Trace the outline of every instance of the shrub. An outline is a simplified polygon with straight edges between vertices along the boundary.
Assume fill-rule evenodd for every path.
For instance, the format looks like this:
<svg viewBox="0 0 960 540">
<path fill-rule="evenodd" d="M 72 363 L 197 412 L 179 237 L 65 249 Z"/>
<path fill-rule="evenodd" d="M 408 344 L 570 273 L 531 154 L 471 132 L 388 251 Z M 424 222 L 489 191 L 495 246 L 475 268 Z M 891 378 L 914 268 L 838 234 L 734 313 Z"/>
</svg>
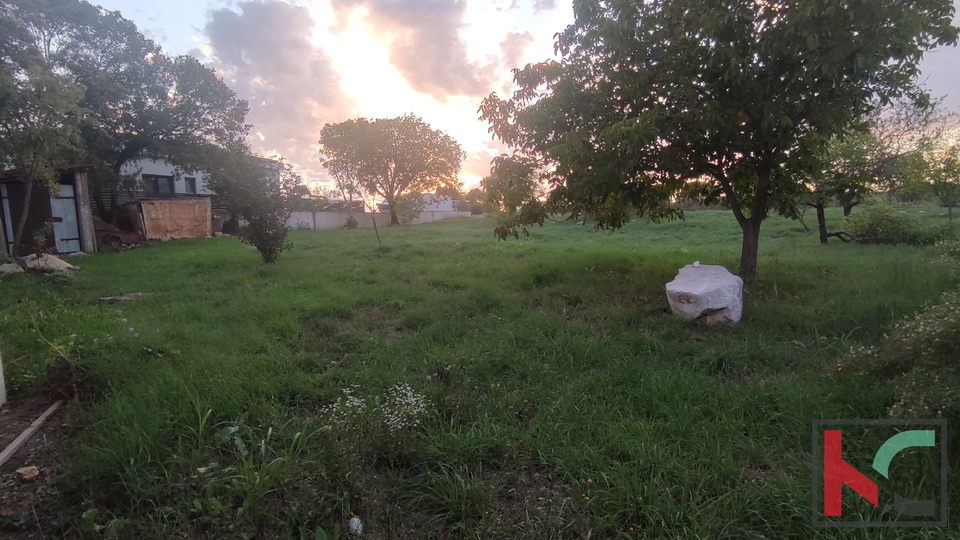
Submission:
<svg viewBox="0 0 960 540">
<path fill-rule="evenodd" d="M 919 218 L 910 215 L 896 206 L 888 205 L 878 205 L 867 207 L 846 217 L 844 223 L 844 230 L 849 233 L 859 242 L 882 244 L 932 244 L 949 236 L 951 231 L 949 226 L 939 227 L 932 227 L 923 225 Z"/>
<path fill-rule="evenodd" d="M 260 253 L 265 264 L 274 264 L 283 251 L 292 247 L 292 243 L 288 242 L 287 238 L 290 228 L 286 225 L 290 212 L 283 207 L 283 201 L 278 197 L 264 197 L 262 204 L 249 208 L 246 213 L 247 224 L 239 229 L 238 236 L 242 241 L 255 247 Z"/>
<path fill-rule="evenodd" d="M 354 216 L 349 214 L 342 229 L 347 230 L 351 230 L 356 229 L 359 225 L 358 221 L 354 217 Z"/>
<path fill-rule="evenodd" d="M 418 218 L 421 213 L 426 206 L 426 202 L 420 194 L 413 193 L 396 197 L 394 201 L 395 210 L 400 223 L 404 225 L 408 225 Z"/>
<path fill-rule="evenodd" d="M 929 306 L 923 311 L 894 326 L 877 347 L 861 348 L 844 357 L 838 364 L 837 371 L 842 374 L 865 375 L 896 382 L 896 402 L 888 409 L 891 416 L 901 418 L 960 417 L 960 293 L 945 293 L 942 304 Z"/>
</svg>

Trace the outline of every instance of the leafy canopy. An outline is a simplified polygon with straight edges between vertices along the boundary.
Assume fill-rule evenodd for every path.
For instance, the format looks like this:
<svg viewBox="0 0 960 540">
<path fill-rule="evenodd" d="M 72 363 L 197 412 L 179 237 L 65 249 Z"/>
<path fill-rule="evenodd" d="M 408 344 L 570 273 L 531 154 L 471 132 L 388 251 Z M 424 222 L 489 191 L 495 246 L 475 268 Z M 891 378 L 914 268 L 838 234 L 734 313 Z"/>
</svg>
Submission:
<svg viewBox="0 0 960 540">
<path fill-rule="evenodd" d="M 668 203 L 689 181 L 701 181 L 701 197 L 729 205 L 744 233 L 740 275 L 749 282 L 755 275 L 760 225 L 771 209 L 781 210 L 795 200 L 805 174 L 820 169 L 825 141 L 843 132 L 878 105 L 900 94 L 914 78 L 924 50 L 956 42 L 957 29 L 951 25 L 953 6 L 951 0 L 810 0 L 754 2 L 735 0 L 575 0 L 575 22 L 558 36 L 557 47 L 563 61 L 539 63 L 514 72 L 518 90 L 507 101 L 492 93 L 481 105 L 480 116 L 491 124 L 491 131 L 520 152 L 538 159 L 553 181 L 549 202 L 557 207 L 592 215 L 600 226 L 620 227 L 632 211 L 657 219 L 677 215 Z"/>
<path fill-rule="evenodd" d="M 354 177 L 367 192 L 381 196 L 391 205 L 391 224 L 400 224 L 395 207 L 401 195 L 432 193 L 444 187 L 459 189 L 460 183 L 457 177 L 465 154 L 458 143 L 448 135 L 432 128 L 417 116 L 407 115 L 399 118 L 369 120 L 365 118 L 353 119 L 341 123 L 325 125 L 321 132 L 320 151 L 324 166 L 337 179 Z"/>
<path fill-rule="evenodd" d="M 53 73 L 85 88 L 79 104 L 92 114 L 80 128 L 87 153 L 84 162 L 95 165 L 90 180 L 95 194 L 113 194 L 126 186 L 119 173 L 124 164 L 139 157 L 161 157 L 185 169 L 202 168 L 210 147 L 240 152 L 245 152 L 248 125 L 244 122 L 248 107 L 215 73 L 190 56 L 169 57 L 154 43 L 142 35 L 130 20 L 81 0 L 0 0 L 0 19 L 4 28 L 14 32 L 34 49 Z M 101 215 L 110 209 L 101 207 Z"/>
</svg>

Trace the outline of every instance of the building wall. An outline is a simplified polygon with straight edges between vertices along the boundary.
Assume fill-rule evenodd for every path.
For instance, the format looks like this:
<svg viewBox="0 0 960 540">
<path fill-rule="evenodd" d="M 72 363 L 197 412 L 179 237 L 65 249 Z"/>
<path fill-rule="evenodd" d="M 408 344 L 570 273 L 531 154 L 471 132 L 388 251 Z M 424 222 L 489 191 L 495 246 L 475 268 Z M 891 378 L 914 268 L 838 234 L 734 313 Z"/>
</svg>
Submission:
<svg viewBox="0 0 960 540">
<path fill-rule="evenodd" d="M 197 195 L 211 195 L 213 192 L 207 187 L 206 183 L 207 175 L 199 171 L 183 172 L 178 176 L 175 167 L 163 160 L 157 160 L 146 158 L 128 161 L 121 169 L 121 174 L 135 176 L 138 181 L 141 181 L 143 175 L 174 176 L 174 193 L 187 194 L 185 177 L 192 177 L 197 179 Z"/>
<path fill-rule="evenodd" d="M 426 204 L 424 211 L 454 211 L 454 206 L 451 197 L 445 196 L 436 197 L 432 195 L 422 195 Z"/>
</svg>

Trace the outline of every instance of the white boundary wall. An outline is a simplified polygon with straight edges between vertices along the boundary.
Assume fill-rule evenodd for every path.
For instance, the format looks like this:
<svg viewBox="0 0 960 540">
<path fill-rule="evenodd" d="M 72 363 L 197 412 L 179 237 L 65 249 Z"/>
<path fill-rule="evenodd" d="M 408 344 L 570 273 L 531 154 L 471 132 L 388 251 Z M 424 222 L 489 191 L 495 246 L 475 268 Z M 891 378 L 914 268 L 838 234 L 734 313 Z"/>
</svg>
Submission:
<svg viewBox="0 0 960 540">
<path fill-rule="evenodd" d="M 349 215 L 345 209 L 341 211 L 327 211 L 315 213 L 316 224 L 314 228 L 314 214 L 307 212 L 293 212 L 286 225 L 294 229 L 315 229 L 319 230 L 332 229 L 342 229 Z M 471 213 L 467 211 L 423 211 L 418 218 L 411 223 L 413 225 L 433 222 L 452 218 L 471 217 Z M 390 213 L 364 213 L 355 210 L 352 215 L 360 228 L 373 228 L 372 218 L 376 219 L 377 227 L 382 227 L 390 225 Z"/>
</svg>

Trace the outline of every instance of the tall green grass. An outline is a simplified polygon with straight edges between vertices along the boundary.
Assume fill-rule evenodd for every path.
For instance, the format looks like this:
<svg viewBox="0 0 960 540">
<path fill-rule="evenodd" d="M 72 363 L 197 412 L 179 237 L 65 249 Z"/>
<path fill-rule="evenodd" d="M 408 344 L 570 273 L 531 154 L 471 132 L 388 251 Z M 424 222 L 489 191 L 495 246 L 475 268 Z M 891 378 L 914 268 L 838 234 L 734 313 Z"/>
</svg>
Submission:
<svg viewBox="0 0 960 540">
<path fill-rule="evenodd" d="M 758 281 L 746 290 L 744 319 L 734 327 L 709 328 L 671 317 L 663 288 L 680 267 L 695 261 L 737 269 L 741 234 L 729 212 L 688 212 L 686 220 L 657 225 L 637 221 L 612 234 L 569 223 L 550 224 L 519 241 L 496 242 L 491 219 L 468 219 L 380 231 L 382 245 L 371 230 L 291 232 L 295 246 L 271 267 L 234 238 L 185 240 L 79 258 L 83 270 L 69 277 L 34 274 L 2 280 L 0 332 L 7 372 L 18 392 L 40 391 L 79 396 L 71 410 L 82 431 L 66 452 L 65 527 L 79 526 L 83 510 L 98 509 L 97 525 L 122 538 L 212 537 L 313 538 L 346 529 L 351 512 L 363 520 L 367 536 L 382 538 L 861 538 L 863 530 L 811 528 L 810 421 L 816 418 L 879 418 L 893 402 L 893 389 L 883 382 L 829 378 L 829 366 L 852 347 L 876 342 L 888 326 L 956 285 L 931 248 L 845 244 L 822 246 L 796 222 L 770 218 L 762 231 Z M 423 397 L 427 410 L 396 431 L 385 422 L 403 406 L 390 401 L 390 389 L 403 383 Z M 102 305 L 96 298 L 134 292 L 151 293 L 135 302 Z M 903 531 L 871 530 L 874 538 L 908 537 Z M 914 538 L 941 538 L 954 531 L 912 532 Z M 345 414 L 345 388 L 355 399 L 356 414 Z"/>
</svg>

